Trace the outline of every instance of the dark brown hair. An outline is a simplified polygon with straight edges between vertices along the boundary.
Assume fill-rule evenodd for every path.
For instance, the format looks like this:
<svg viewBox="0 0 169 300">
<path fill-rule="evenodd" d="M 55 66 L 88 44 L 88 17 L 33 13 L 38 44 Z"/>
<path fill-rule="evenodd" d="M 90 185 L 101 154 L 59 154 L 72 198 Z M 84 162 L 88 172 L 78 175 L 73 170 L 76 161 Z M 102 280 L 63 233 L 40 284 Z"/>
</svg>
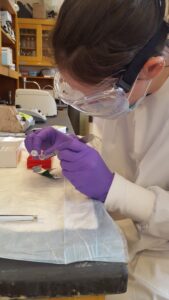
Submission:
<svg viewBox="0 0 169 300">
<path fill-rule="evenodd" d="M 137 53 L 151 38 L 157 30 L 164 16 L 165 4 L 165 0 L 65 0 L 60 10 L 53 33 L 52 42 L 55 59 L 59 68 L 65 70 L 78 80 L 86 83 L 93 84 L 97 83 L 126 67 L 132 60 Z"/>
</svg>

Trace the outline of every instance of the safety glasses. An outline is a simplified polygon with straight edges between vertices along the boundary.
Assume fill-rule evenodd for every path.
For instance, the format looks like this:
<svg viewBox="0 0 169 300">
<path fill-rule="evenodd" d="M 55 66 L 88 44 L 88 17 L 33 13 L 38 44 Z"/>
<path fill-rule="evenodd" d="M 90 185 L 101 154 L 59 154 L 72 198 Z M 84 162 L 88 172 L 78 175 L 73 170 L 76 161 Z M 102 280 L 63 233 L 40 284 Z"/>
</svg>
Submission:
<svg viewBox="0 0 169 300">
<path fill-rule="evenodd" d="M 95 91 L 92 90 L 91 94 L 84 94 L 78 90 L 72 89 L 70 85 L 64 80 L 59 72 L 55 74 L 54 83 L 54 87 L 57 91 L 58 98 L 67 104 L 82 112 L 92 116 L 96 116 L 106 118 L 115 118 L 124 113 L 130 111 L 128 99 L 128 92 L 130 94 L 139 73 L 142 68 L 147 60 L 154 55 L 155 48 L 161 41 L 165 41 L 169 30 L 168 24 L 164 20 L 160 26 L 156 33 L 148 43 L 140 50 L 131 63 L 127 66 L 126 70 L 122 76 L 118 79 L 109 78 L 105 86 L 105 82 L 101 82 L 96 88 Z"/>
<path fill-rule="evenodd" d="M 62 101 L 68 105 L 70 105 L 76 109 L 80 111 L 89 115 L 108 118 L 113 116 L 116 117 L 122 113 L 125 112 L 129 105 L 124 90 L 121 88 L 116 86 L 117 79 L 113 80 L 110 79 L 105 82 L 103 82 L 96 86 L 94 90 L 89 94 L 86 95 L 78 90 L 73 89 L 63 78 L 59 72 L 55 75 L 54 85 L 58 96 Z"/>
</svg>

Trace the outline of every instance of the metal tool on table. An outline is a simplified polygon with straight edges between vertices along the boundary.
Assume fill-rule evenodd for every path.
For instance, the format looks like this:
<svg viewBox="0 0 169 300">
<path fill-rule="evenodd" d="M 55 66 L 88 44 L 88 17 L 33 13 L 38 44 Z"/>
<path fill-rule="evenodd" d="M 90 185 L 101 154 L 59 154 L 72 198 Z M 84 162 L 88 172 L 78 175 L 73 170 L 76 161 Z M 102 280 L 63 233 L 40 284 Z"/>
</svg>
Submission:
<svg viewBox="0 0 169 300">
<path fill-rule="evenodd" d="M 38 220 L 38 216 L 36 215 L 19 215 L 5 214 L 1 214 L 0 217 L 0 222 L 12 222 L 25 221 L 23 222 L 27 221 L 25 222 L 32 221 L 36 221 Z"/>
</svg>

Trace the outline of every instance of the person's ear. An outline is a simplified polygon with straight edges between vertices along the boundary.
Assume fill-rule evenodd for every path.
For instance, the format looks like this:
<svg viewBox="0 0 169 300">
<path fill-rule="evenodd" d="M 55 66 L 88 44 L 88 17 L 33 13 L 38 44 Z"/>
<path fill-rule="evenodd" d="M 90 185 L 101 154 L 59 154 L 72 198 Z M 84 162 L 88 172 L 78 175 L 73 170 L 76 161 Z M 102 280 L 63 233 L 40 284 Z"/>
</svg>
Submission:
<svg viewBox="0 0 169 300">
<path fill-rule="evenodd" d="M 165 66 L 165 60 L 163 56 L 159 56 L 155 57 L 152 57 L 146 62 L 141 71 L 139 75 L 139 79 L 148 80 L 155 78 L 158 74 L 159 75 L 164 68 Z"/>
</svg>

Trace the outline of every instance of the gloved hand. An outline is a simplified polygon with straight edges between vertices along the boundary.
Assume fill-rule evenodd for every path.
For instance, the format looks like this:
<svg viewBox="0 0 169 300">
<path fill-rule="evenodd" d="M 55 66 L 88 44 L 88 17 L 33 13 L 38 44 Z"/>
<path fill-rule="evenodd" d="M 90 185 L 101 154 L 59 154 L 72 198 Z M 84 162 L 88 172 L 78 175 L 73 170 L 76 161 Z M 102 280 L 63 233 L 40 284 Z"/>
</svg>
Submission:
<svg viewBox="0 0 169 300">
<path fill-rule="evenodd" d="M 40 156 L 41 152 L 42 149 L 45 156 L 47 156 L 56 151 L 57 151 L 58 146 L 64 143 L 70 141 L 71 143 L 71 140 L 77 137 L 74 135 L 68 135 L 61 132 L 51 127 L 46 127 L 46 128 L 38 130 L 35 131 L 28 134 L 25 140 L 25 145 L 27 149 L 27 150 L 30 154 L 32 150 L 36 150 Z"/>
<path fill-rule="evenodd" d="M 28 151 L 37 150 L 39 154 L 42 148 L 46 156 L 55 151 L 59 152 L 58 153 L 58 157 L 60 160 L 63 174 L 75 187 L 79 191 L 91 198 L 104 202 L 110 187 L 113 180 L 114 174 L 112 174 L 106 165 L 97 151 L 89 146 L 83 143 L 75 136 L 70 136 L 62 133 L 52 128 L 45 128 L 38 132 L 32 133 L 28 135 L 25 141 L 25 145 Z"/>
</svg>

